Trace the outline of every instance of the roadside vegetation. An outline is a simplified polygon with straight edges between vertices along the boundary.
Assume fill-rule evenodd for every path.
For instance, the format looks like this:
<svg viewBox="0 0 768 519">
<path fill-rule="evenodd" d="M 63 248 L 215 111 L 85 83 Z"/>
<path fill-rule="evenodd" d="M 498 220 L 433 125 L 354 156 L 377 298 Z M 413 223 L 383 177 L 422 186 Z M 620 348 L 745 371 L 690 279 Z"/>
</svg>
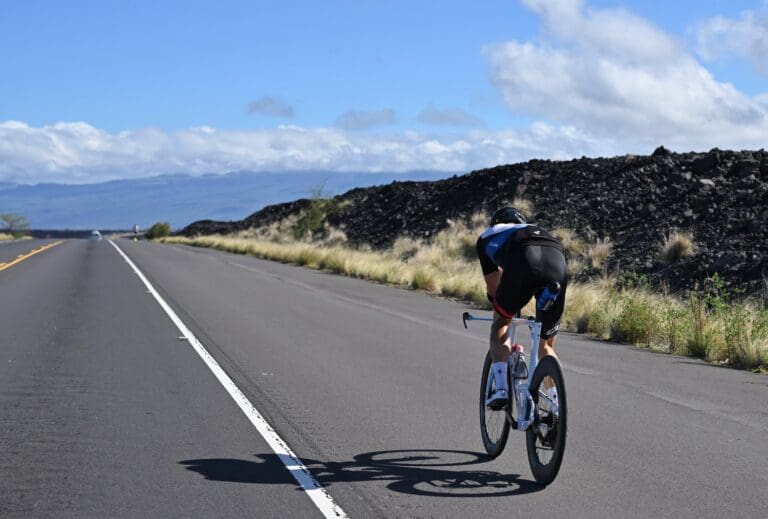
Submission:
<svg viewBox="0 0 768 519">
<path fill-rule="evenodd" d="M 166 237 L 171 234 L 171 229 L 169 223 L 165 222 L 159 222 L 154 224 L 146 231 L 145 235 L 147 239 L 156 239 Z"/>
<path fill-rule="evenodd" d="M 672 264 L 685 257 L 692 256 L 696 251 L 696 246 L 692 234 L 688 232 L 682 232 L 678 230 L 672 230 L 666 237 L 659 254 L 659 258 L 662 263 L 667 265 Z"/>
<path fill-rule="evenodd" d="M 566 246 L 572 278 L 577 279 L 582 271 L 604 270 L 605 274 L 597 280 L 571 283 L 568 288 L 564 329 L 589 334 L 598 338 L 626 343 L 674 354 L 698 357 L 713 363 L 753 370 L 768 370 L 768 311 L 765 298 L 741 301 L 716 277 L 685 299 L 653 291 L 644 277 L 632 274 L 619 277 L 608 275 L 606 267 L 611 251 L 611 242 L 606 239 L 588 243 L 568 229 L 557 229 L 553 232 Z M 448 227 L 428 241 L 401 236 L 388 250 L 349 246 L 343 230 L 329 228 L 323 221 L 330 202 L 317 202 L 300 214 L 267 227 L 250 229 L 234 235 L 160 238 L 162 242 L 205 247 L 324 270 L 336 273 L 425 291 L 470 302 L 483 308 L 489 308 L 483 279 L 475 254 L 475 241 L 486 225 L 487 215 L 477 214 L 466 221 L 450 221 Z M 672 231 L 659 251 L 659 258 L 669 264 L 691 253 L 695 246 L 692 237 Z M 532 304 L 523 313 L 534 313 Z"/>
<path fill-rule="evenodd" d="M 29 228 L 28 222 L 24 216 L 8 213 L 0 214 L 0 241 L 22 238 L 26 235 Z"/>
</svg>

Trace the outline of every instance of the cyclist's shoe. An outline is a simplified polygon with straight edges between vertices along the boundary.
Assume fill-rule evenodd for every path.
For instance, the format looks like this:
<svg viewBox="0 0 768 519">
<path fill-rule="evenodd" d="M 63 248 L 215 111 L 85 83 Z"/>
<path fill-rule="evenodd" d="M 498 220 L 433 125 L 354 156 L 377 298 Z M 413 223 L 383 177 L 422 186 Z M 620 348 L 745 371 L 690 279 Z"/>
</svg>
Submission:
<svg viewBox="0 0 768 519">
<path fill-rule="evenodd" d="M 552 386 L 545 391 L 545 395 L 549 400 L 549 412 L 556 416 L 559 414 L 559 409 L 557 391 L 556 387 Z"/>
<path fill-rule="evenodd" d="M 486 405 L 492 410 L 497 411 L 503 409 L 507 405 L 509 400 L 508 391 L 504 389 L 496 389 L 493 393 L 486 401 Z"/>
</svg>

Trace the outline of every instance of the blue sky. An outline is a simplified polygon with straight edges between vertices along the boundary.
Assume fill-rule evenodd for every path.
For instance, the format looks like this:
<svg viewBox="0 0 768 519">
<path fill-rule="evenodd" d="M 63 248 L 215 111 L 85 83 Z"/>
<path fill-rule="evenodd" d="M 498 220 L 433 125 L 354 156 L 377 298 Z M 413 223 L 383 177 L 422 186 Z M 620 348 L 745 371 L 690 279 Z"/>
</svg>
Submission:
<svg viewBox="0 0 768 519">
<path fill-rule="evenodd" d="M 359 110 L 397 109 L 402 128 L 427 104 L 462 107 L 482 114 L 492 126 L 507 126 L 515 116 L 505 111 L 497 93 L 487 81 L 487 68 L 481 56 L 482 45 L 517 35 L 532 36 L 536 30 L 534 16 L 514 2 L 444 2 L 438 11 L 431 2 L 348 1 L 338 2 L 232 2 L 139 2 L 18 2 L 0 20 L 2 68 L 11 80 L 0 84 L 0 113 L 4 119 L 19 119 L 37 125 L 59 121 L 85 121 L 111 131 L 150 125 L 172 130 L 201 124 L 225 128 L 272 127 L 275 120 L 246 114 L 246 104 L 265 95 L 277 95 L 296 108 L 293 123 L 308 126 L 330 126 L 340 114 L 352 108 Z"/>
<path fill-rule="evenodd" d="M 67 1 L 4 0 L 0 20 L 0 126 L 0 180 L 77 182 L 174 172 L 221 173 L 235 169 L 441 170 L 458 171 L 509 161 L 613 153 L 648 153 L 658 143 L 683 151 L 713 147 L 758 147 L 765 132 L 768 83 L 764 61 L 768 47 L 768 8 L 763 1 L 620 2 L 603 0 L 441 1 L 352 0 L 323 2 Z M 711 132 L 701 131 L 702 121 L 712 125 Z"/>
</svg>

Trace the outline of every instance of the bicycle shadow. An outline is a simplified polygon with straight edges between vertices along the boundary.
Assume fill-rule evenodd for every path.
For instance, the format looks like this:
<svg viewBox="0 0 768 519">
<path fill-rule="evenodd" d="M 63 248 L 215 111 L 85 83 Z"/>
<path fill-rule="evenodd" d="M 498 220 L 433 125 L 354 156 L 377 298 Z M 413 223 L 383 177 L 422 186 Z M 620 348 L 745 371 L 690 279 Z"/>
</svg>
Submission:
<svg viewBox="0 0 768 519">
<path fill-rule="evenodd" d="M 321 461 L 303 458 L 302 460 L 317 481 L 326 488 L 338 483 L 373 482 L 390 482 L 385 486 L 392 491 L 414 495 L 445 497 L 498 497 L 520 495 L 541 491 L 545 488 L 531 480 L 521 479 L 519 474 L 505 474 L 484 470 L 471 470 L 466 468 L 491 461 L 487 455 L 476 452 L 432 449 L 380 451 L 359 454 L 349 461 Z M 197 472 L 208 480 L 256 484 L 292 485 L 301 490 L 278 454 L 255 454 L 258 461 L 224 458 L 186 460 L 178 462 L 188 470 Z"/>
</svg>

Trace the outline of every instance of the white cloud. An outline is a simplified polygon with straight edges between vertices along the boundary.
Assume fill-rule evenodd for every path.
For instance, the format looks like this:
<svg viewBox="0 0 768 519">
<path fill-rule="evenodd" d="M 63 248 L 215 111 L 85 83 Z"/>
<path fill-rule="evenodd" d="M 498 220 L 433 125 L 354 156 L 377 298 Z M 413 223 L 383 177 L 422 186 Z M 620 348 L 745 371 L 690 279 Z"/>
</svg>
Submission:
<svg viewBox="0 0 768 519">
<path fill-rule="evenodd" d="M 719 16 L 711 18 L 700 23 L 696 26 L 695 33 L 697 44 L 697 51 L 705 60 L 711 60 L 733 55 L 749 58 L 761 74 L 768 75 L 768 2 L 765 2 L 763 12 L 745 11 L 736 19 Z"/>
<path fill-rule="evenodd" d="M 439 109 L 434 106 L 429 105 L 418 114 L 417 120 L 422 123 L 434 125 L 451 126 L 482 126 L 483 122 L 480 118 L 460 108 L 453 108 Z"/>
<path fill-rule="evenodd" d="M 337 128 L 354 131 L 364 130 L 384 125 L 393 124 L 396 122 L 395 110 L 391 109 L 385 109 L 377 111 L 362 111 L 350 110 L 340 115 L 336 120 L 334 124 Z"/>
<path fill-rule="evenodd" d="M 206 126 L 171 132 L 150 128 L 111 133 L 82 122 L 63 122 L 36 128 L 16 121 L 0 122 L 0 181 L 26 182 L 89 182 L 181 172 L 193 174 L 222 173 L 239 170 L 286 172 L 308 170 L 371 172 L 421 170 L 464 171 L 537 158 L 568 159 L 577 156 L 647 153 L 660 144 L 679 151 L 715 148 L 763 148 L 768 130 L 768 93 L 749 97 L 731 84 L 717 80 L 677 38 L 627 10 L 594 8 L 580 0 L 521 0 L 542 19 L 542 32 L 535 41 L 510 41 L 485 47 L 484 52 L 491 66 L 491 78 L 509 107 L 518 115 L 528 115 L 536 122 L 527 127 L 500 131 L 481 129 L 446 135 L 408 130 L 397 134 L 373 134 L 355 131 L 395 122 L 394 109 L 367 112 L 349 111 L 339 116 L 333 128 L 305 128 L 293 125 L 257 130 L 222 130 Z M 763 36 L 756 16 L 744 14 L 737 20 L 702 23 L 701 55 L 714 56 L 717 37 L 729 43 L 720 46 L 732 52 L 758 48 Z M 428 107 L 417 117 L 432 124 L 470 123 L 466 112 Z M 267 96 L 250 104 L 253 113 L 286 116 L 294 110 L 282 100 Z"/>
<path fill-rule="evenodd" d="M 264 96 L 251 102 L 250 102 L 246 108 L 246 113 L 251 114 L 255 114 L 272 117 L 278 117 L 289 118 L 294 116 L 294 107 L 282 99 L 275 96 Z"/>
<path fill-rule="evenodd" d="M 173 132 L 166 132 L 153 128 L 111 133 L 80 122 L 34 127 L 15 121 L 0 122 L 0 181 L 28 183 L 49 182 L 75 183 L 94 182 L 118 178 L 131 178 L 181 172 L 190 174 L 221 173 L 240 170 L 285 172 L 307 170 L 350 171 L 361 172 L 431 170 L 457 172 L 538 158 L 564 159 L 583 154 L 603 154 L 611 151 L 605 142 L 590 138 L 570 127 L 556 127 L 539 123 L 523 129 L 496 132 L 479 130 L 457 137 L 428 135 L 410 131 L 397 135 L 372 135 L 364 133 L 350 133 L 337 129 L 283 126 L 276 129 L 239 131 L 199 127 Z"/>
<path fill-rule="evenodd" d="M 616 139 L 623 151 L 646 150 L 657 144 L 683 150 L 719 147 L 762 147 L 768 132 L 768 115 L 765 104 L 740 92 L 731 84 L 717 81 L 676 39 L 648 21 L 622 9 L 595 9 L 578 0 L 523 0 L 526 5 L 542 18 L 544 29 L 541 41 L 535 43 L 511 41 L 486 47 L 485 52 L 491 64 L 493 81 L 510 107 L 527 115 L 569 125 L 601 138 Z"/>
</svg>

